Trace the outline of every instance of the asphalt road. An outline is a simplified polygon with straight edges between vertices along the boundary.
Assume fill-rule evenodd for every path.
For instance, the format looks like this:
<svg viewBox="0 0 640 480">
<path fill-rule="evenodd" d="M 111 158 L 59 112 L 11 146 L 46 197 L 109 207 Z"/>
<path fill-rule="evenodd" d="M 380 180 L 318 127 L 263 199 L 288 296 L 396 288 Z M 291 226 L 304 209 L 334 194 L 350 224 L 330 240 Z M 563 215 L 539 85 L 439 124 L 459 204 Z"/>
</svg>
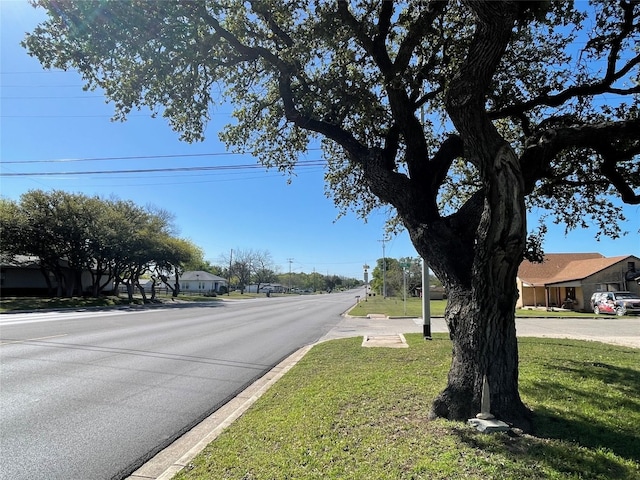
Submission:
<svg viewBox="0 0 640 480">
<path fill-rule="evenodd" d="M 0 315 L 0 479 L 95 480 L 123 477 L 215 410 L 293 351 L 322 337 L 341 321 L 340 315 L 356 301 L 352 293 L 221 302 L 208 306 L 183 304 L 179 306 L 144 310 L 64 312 Z"/>
</svg>

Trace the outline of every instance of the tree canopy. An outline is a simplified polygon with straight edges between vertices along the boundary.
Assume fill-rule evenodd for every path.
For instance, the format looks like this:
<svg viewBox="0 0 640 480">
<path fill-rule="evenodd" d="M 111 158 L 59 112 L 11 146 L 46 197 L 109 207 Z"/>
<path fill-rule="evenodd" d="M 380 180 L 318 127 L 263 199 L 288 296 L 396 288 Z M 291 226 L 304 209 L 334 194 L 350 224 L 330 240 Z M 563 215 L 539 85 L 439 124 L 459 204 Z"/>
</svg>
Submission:
<svg viewBox="0 0 640 480">
<path fill-rule="evenodd" d="M 432 415 L 464 419 L 478 411 L 483 377 L 490 379 L 492 406 L 501 417 L 527 427 L 529 415 L 517 392 L 517 350 L 513 309 L 518 294 L 514 281 L 523 255 L 535 256 L 537 250 L 527 245 L 526 205 L 540 205 L 570 229 L 594 222 L 604 234 L 619 235 L 620 201 L 640 204 L 639 29 L 640 5 L 634 1 L 561 2 L 557 1 L 340 1 L 300 0 L 160 2 L 152 1 L 34 0 L 50 17 L 25 38 L 25 46 L 45 67 L 76 68 L 86 81 L 86 88 L 102 88 L 115 105 L 115 118 L 124 119 L 133 109 L 145 106 L 164 116 L 185 141 L 203 140 L 206 125 L 221 100 L 233 104 L 235 121 L 219 134 L 232 147 L 252 153 L 266 165 L 290 171 L 311 142 L 321 140 L 325 156 L 327 189 L 340 209 L 355 208 L 363 217 L 380 204 L 393 208 L 420 255 L 426 259 L 449 293 L 447 321 L 455 347 L 448 386 L 434 404 Z"/>
<path fill-rule="evenodd" d="M 173 235 L 174 227 L 169 214 L 158 209 L 142 208 L 128 201 L 110 200 L 56 190 L 49 192 L 34 189 L 22 195 L 18 203 L 4 199 L 0 203 L 0 252 L 9 257 L 20 255 L 37 257 L 44 277 L 48 282 L 50 274 L 55 280 L 55 285 L 51 285 L 54 294 L 58 296 L 69 296 L 89 293 L 95 296 L 120 284 L 127 284 L 130 297 L 137 286 L 144 293 L 140 285 L 140 277 L 146 274 L 164 277 L 181 274 L 188 263 L 202 261 L 202 251 L 191 242 Z M 81 277 L 86 271 L 92 275 L 92 287 L 90 292 L 83 291 Z"/>
</svg>

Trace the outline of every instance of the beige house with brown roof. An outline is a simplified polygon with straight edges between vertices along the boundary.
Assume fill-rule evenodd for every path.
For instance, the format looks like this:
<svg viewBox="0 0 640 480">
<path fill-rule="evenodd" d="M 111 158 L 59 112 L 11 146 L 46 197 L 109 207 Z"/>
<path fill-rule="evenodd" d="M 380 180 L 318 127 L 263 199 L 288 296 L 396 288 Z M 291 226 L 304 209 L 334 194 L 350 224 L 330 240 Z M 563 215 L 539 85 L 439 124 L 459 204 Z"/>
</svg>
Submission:
<svg viewBox="0 0 640 480">
<path fill-rule="evenodd" d="M 554 254 L 546 254 L 542 263 L 532 263 L 524 260 L 519 268 L 517 281 L 519 293 L 517 308 L 535 307 L 558 308 L 566 308 L 577 310 L 590 311 L 590 298 L 593 293 L 599 291 L 630 291 L 640 295 L 640 258 L 632 255 L 619 256 L 607 258 L 598 253 L 558 253 Z"/>
</svg>

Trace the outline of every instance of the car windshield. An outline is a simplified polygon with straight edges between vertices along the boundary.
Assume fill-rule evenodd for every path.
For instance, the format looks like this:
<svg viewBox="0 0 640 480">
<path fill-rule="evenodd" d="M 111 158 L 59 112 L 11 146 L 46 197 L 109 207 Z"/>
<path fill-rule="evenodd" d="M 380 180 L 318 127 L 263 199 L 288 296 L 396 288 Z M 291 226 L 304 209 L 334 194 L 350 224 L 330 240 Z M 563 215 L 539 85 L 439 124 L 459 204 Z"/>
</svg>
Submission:
<svg viewBox="0 0 640 480">
<path fill-rule="evenodd" d="M 628 292 L 623 292 L 625 293 L 616 293 L 616 298 L 622 299 L 633 298 L 637 298 L 637 296 L 632 294 Z"/>
</svg>

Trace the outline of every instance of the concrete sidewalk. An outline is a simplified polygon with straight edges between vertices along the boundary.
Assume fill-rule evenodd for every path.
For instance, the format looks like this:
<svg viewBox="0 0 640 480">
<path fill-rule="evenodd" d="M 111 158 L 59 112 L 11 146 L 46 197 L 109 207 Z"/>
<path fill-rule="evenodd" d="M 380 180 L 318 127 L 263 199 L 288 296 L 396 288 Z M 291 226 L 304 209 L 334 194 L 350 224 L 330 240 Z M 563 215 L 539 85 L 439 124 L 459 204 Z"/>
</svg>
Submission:
<svg viewBox="0 0 640 480">
<path fill-rule="evenodd" d="M 169 480 L 183 468 L 227 427 L 241 415 L 269 388 L 301 359 L 314 345 L 309 345 L 300 349 L 279 364 L 235 398 L 150 460 L 128 477 L 129 480 Z M 538 318 L 529 317 L 516 319 L 517 336 L 578 339 L 597 341 L 635 348 L 640 348 L 640 319 L 619 319 L 615 317 L 575 318 Z M 369 336 L 374 337 L 423 332 L 422 320 L 411 318 L 385 318 L 343 317 L 341 321 L 319 341 L 325 341 L 348 337 Z M 448 331 L 443 317 L 431 318 L 431 333 L 444 333 Z"/>
</svg>

